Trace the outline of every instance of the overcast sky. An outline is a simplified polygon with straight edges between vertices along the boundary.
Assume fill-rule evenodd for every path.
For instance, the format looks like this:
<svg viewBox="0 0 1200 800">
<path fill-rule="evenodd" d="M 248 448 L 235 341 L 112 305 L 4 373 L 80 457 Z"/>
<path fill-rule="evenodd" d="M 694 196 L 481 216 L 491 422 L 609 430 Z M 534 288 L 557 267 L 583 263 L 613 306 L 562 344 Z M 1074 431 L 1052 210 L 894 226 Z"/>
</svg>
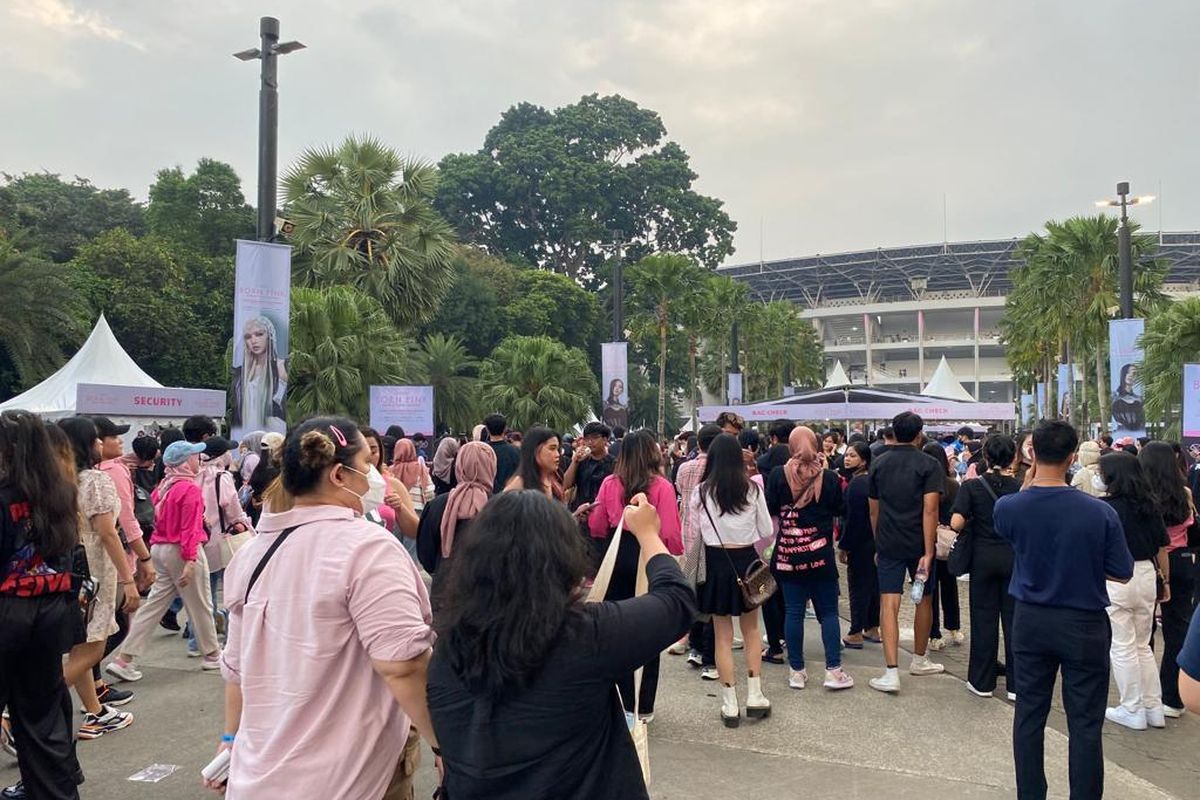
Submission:
<svg viewBox="0 0 1200 800">
<path fill-rule="evenodd" d="M 257 45 L 258 16 L 279 15 L 284 39 L 301 39 L 310 49 L 281 58 L 281 170 L 305 146 L 336 141 L 350 132 L 373 133 L 403 151 L 435 161 L 448 152 L 474 151 L 504 109 L 522 100 L 554 108 L 593 92 L 621 94 L 661 113 L 670 136 L 690 154 L 700 190 L 722 199 L 739 226 L 733 263 L 790 256 L 941 241 L 945 196 L 951 240 L 1020 236 L 1049 219 L 1087 212 L 1123 178 L 1138 192 L 1163 195 L 1138 218 L 1151 229 L 1200 230 L 1200 46 L 1200 2 L 1185 0 L 1133 3 L 1114 0 L 745 0 L 391 0 L 204 0 L 4 0 L 0 5 L 0 171 L 46 170 L 89 177 L 100 186 L 125 186 L 143 199 L 157 169 L 209 156 L 233 163 L 253 198 L 256 169 L 257 64 L 237 62 L 230 53 Z"/>
</svg>

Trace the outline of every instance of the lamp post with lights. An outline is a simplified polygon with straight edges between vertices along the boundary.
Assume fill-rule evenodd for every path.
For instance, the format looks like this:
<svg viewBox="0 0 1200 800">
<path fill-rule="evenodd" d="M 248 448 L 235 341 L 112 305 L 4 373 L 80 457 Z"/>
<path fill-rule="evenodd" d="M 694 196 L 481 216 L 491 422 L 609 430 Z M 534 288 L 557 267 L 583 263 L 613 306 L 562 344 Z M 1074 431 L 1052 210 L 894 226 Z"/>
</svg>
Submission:
<svg viewBox="0 0 1200 800">
<path fill-rule="evenodd" d="M 275 233 L 275 218 L 277 198 L 277 159 L 278 103 L 277 57 L 306 47 L 299 41 L 279 42 L 280 25 L 278 19 L 264 16 L 260 20 L 260 46 L 235 53 L 234 57 L 244 61 L 261 60 L 261 82 L 259 100 L 258 192 L 256 237 L 261 241 L 271 241 Z"/>
<path fill-rule="evenodd" d="M 1096 206 L 1120 208 L 1120 221 L 1118 231 L 1119 243 L 1119 280 L 1120 304 L 1119 308 L 1121 317 L 1127 319 L 1133 318 L 1133 273 L 1130 232 L 1126 206 L 1148 204 L 1156 198 L 1152 195 L 1129 197 L 1129 182 L 1123 181 L 1117 184 L 1117 199 L 1097 201 Z"/>
</svg>

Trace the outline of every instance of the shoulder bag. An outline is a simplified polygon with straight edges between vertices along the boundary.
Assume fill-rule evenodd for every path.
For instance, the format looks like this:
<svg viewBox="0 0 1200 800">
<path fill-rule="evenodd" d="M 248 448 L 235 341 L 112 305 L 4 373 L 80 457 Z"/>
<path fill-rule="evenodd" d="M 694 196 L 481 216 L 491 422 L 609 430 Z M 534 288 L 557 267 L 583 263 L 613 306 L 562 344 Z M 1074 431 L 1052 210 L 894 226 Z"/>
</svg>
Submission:
<svg viewBox="0 0 1200 800">
<path fill-rule="evenodd" d="M 951 575 L 958 577 L 970 573 L 973 559 L 974 539 L 968 523 L 968 528 L 958 535 L 952 544 L 947 559 L 947 568 Z M 998 498 L 990 484 L 986 473 L 977 478 L 993 501 L 993 507 Z"/>
<path fill-rule="evenodd" d="M 226 523 L 221 497 L 222 474 L 217 474 L 216 479 L 216 502 L 218 510 L 220 529 L 218 541 L 223 565 L 227 565 L 239 549 L 251 540 L 252 534 L 248 531 L 229 533 Z"/>
<path fill-rule="evenodd" d="M 647 724 L 638 716 L 643 673 L 643 668 L 639 667 L 634 674 L 634 711 L 631 720 L 626 713 L 630 732 L 646 786 L 650 787 L 651 777 Z M 622 537 L 624 524 L 623 513 L 619 520 L 585 602 L 603 602 L 613 575 Z M 648 589 L 645 559 L 640 556 L 635 588 L 635 597 L 644 595 Z"/>
<path fill-rule="evenodd" d="M 701 493 L 701 505 L 713 528 L 732 570 L 737 576 L 737 581 L 745 604 L 748 610 L 756 609 L 774 594 L 777 589 L 776 581 L 769 568 L 761 559 L 756 558 L 746 570 L 744 575 L 738 575 L 732 558 L 724 547 L 718 527 L 707 507 L 706 501 Z M 702 540 L 702 536 L 696 537 Z"/>
</svg>

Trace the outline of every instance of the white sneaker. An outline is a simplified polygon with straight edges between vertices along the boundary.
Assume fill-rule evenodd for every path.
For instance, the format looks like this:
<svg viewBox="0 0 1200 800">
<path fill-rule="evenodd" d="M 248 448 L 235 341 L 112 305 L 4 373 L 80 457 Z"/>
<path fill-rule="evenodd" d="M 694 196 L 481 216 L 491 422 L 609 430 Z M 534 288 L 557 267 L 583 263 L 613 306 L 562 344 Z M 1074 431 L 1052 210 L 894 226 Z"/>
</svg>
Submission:
<svg viewBox="0 0 1200 800">
<path fill-rule="evenodd" d="M 714 681 L 719 680 L 719 672 L 715 666 L 710 666 L 702 668 L 700 675 L 702 680 Z"/>
<path fill-rule="evenodd" d="M 667 652 L 671 655 L 685 655 L 688 651 L 688 641 L 687 637 L 685 637 L 669 647 Z"/>
<path fill-rule="evenodd" d="M 951 644 L 956 646 L 960 646 L 965 642 L 965 637 L 961 630 L 947 630 L 945 639 Z"/>
<path fill-rule="evenodd" d="M 744 640 L 735 636 L 732 642 L 732 650 L 736 651 L 744 649 Z"/>
<path fill-rule="evenodd" d="M 840 667 L 834 669 L 826 671 L 825 679 L 823 684 L 824 688 L 832 690 L 842 690 L 854 687 L 854 679 Z"/>
<path fill-rule="evenodd" d="M 688 664 L 694 667 L 701 667 L 703 664 L 703 658 L 700 652 L 696 650 L 689 650 L 686 660 Z"/>
<path fill-rule="evenodd" d="M 105 666 L 105 671 L 119 680 L 130 682 L 135 682 L 142 679 L 143 675 L 140 671 L 136 669 L 132 662 L 123 664 L 116 659 L 114 659 Z"/>
<path fill-rule="evenodd" d="M 897 693 L 900 689 L 899 669 L 890 668 L 885 670 L 884 674 L 880 677 L 870 679 L 869 683 L 870 687 L 884 693 Z"/>
<path fill-rule="evenodd" d="M 1180 718 L 1185 714 L 1185 709 L 1172 707 L 1168 705 L 1164 705 L 1162 709 L 1164 717 L 1169 718 L 1176 719 Z"/>
<path fill-rule="evenodd" d="M 1105 715 L 1106 719 L 1112 722 L 1137 731 L 1143 731 L 1148 728 L 1146 712 L 1140 709 L 1136 712 L 1130 712 L 1122 706 L 1107 708 Z"/>
<path fill-rule="evenodd" d="M 1017 699 L 1016 693 L 1010 691 L 1006 693 L 1007 700 L 1015 703 Z"/>
<path fill-rule="evenodd" d="M 1161 706 L 1153 709 L 1146 709 L 1145 713 L 1148 726 L 1152 728 L 1157 728 L 1161 729 L 1166 727 L 1165 716 L 1165 708 Z"/>
<path fill-rule="evenodd" d="M 910 667 L 910 674 L 916 676 L 940 674 L 944 672 L 945 668 L 942 664 L 931 662 L 927 656 L 920 656 L 914 655 Z"/>
<path fill-rule="evenodd" d="M 794 689 L 803 690 L 806 686 L 808 677 L 806 669 L 800 670 L 792 670 L 789 677 L 789 687 Z"/>
<path fill-rule="evenodd" d="M 940 651 L 944 648 L 945 644 L 944 640 L 941 638 L 931 638 L 928 643 L 928 650 L 933 651 Z"/>
<path fill-rule="evenodd" d="M 967 680 L 966 685 L 967 689 L 975 696 L 983 698 L 994 698 L 994 692 L 985 692 L 977 689 Z"/>
</svg>

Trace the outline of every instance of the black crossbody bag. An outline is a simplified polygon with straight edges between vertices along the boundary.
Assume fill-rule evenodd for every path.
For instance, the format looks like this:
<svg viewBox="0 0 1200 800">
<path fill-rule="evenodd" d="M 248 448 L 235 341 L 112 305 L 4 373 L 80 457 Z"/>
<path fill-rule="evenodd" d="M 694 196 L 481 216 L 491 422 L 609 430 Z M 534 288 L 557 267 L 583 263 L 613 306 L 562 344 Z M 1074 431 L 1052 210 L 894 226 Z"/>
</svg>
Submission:
<svg viewBox="0 0 1200 800">
<path fill-rule="evenodd" d="M 951 575 L 958 577 L 969 574 L 972 566 L 974 547 L 974 535 L 969 522 L 967 529 L 958 535 L 946 560 L 946 566 Z M 977 477 L 993 501 L 993 510 L 998 497 L 988 481 L 986 475 Z"/>
</svg>

